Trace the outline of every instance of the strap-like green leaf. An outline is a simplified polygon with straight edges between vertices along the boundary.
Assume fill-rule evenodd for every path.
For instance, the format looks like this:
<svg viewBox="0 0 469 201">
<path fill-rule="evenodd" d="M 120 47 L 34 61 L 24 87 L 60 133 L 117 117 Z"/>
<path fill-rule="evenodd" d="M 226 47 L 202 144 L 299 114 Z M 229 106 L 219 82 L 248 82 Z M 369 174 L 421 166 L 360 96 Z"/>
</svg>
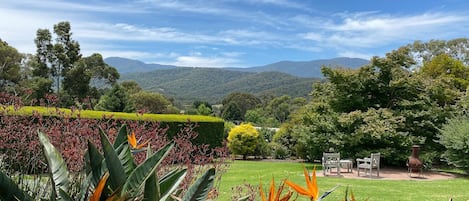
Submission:
<svg viewBox="0 0 469 201">
<path fill-rule="evenodd" d="M 130 174 L 136 167 L 136 166 L 133 155 L 131 151 L 131 149 L 128 143 L 124 143 L 119 146 L 119 147 L 115 149 L 118 155 L 120 161 L 125 171 L 126 175 L 130 175 Z"/>
<path fill-rule="evenodd" d="M 121 145 L 122 144 L 126 142 L 127 142 L 127 134 L 128 136 L 127 130 L 127 126 L 124 124 L 123 124 L 120 129 L 116 138 L 113 145 L 115 149 Z"/>
<path fill-rule="evenodd" d="M 338 185 L 336 186 L 328 191 L 327 191 L 319 197 L 318 201 L 320 201 L 330 194 L 331 193 L 337 188 L 341 185 Z"/>
<path fill-rule="evenodd" d="M 102 129 L 100 129 L 100 135 L 102 147 L 103 147 L 105 162 L 110 174 L 109 179 L 112 190 L 116 190 L 122 186 L 125 182 L 127 180 L 127 176 L 120 160 L 119 159 L 118 155 L 111 144 L 108 138 Z"/>
<path fill-rule="evenodd" d="M 237 200 L 238 201 L 248 201 L 250 197 L 249 195 L 242 197 Z"/>
<path fill-rule="evenodd" d="M 175 144 L 171 143 L 164 147 L 148 158 L 141 164 L 130 174 L 123 187 L 121 195 L 128 192 L 131 197 L 136 195 L 143 186 L 145 182 L 155 171 L 157 167 L 161 162 L 169 153 Z"/>
<path fill-rule="evenodd" d="M 187 169 L 176 169 L 163 176 L 159 182 L 160 190 L 161 200 L 165 200 L 177 189 L 179 185 L 184 179 L 186 175 L 187 171 Z"/>
<path fill-rule="evenodd" d="M 158 182 L 158 176 L 156 170 L 147 180 L 145 183 L 144 192 L 144 200 L 147 201 L 159 201 L 161 197 L 160 188 L 160 186 Z M 146 150 L 147 151 L 146 155 L 146 159 L 147 159 L 152 155 L 152 151 L 149 144 Z"/>
<path fill-rule="evenodd" d="M 27 193 L 19 188 L 14 181 L 1 171 L 0 172 L 0 200 L 15 200 L 34 201 L 34 199 L 27 194 Z"/>
<path fill-rule="evenodd" d="M 48 164 L 49 171 L 51 178 L 53 191 L 57 196 L 59 193 L 59 188 L 66 192 L 69 186 L 69 173 L 66 164 L 64 160 L 60 154 L 56 149 L 50 142 L 47 136 L 43 132 L 38 132 L 39 138 L 43 148 L 44 154 L 47 160 Z"/>
<path fill-rule="evenodd" d="M 91 181 L 93 186 L 97 185 L 100 179 L 104 174 L 106 170 L 107 169 L 102 167 L 107 165 L 104 163 L 104 158 L 99 152 L 95 145 L 88 140 L 88 151 L 87 151 L 89 158 L 89 164 L 91 171 L 92 178 Z"/>
<path fill-rule="evenodd" d="M 61 201 L 74 201 L 68 193 L 66 192 L 61 188 L 59 188 L 59 192 L 58 194 L 61 199 Z"/>
<path fill-rule="evenodd" d="M 160 192 L 159 188 L 158 179 L 156 171 L 146 180 L 143 193 L 144 193 L 144 199 L 142 200 L 149 201 L 159 201 L 161 196 L 160 197 Z"/>
<path fill-rule="evenodd" d="M 206 198 L 213 185 L 213 184 L 215 177 L 215 168 L 211 168 L 205 172 L 203 176 L 196 180 L 197 181 L 193 184 L 191 186 L 182 199 L 184 201 L 202 201 L 206 200 Z"/>
</svg>

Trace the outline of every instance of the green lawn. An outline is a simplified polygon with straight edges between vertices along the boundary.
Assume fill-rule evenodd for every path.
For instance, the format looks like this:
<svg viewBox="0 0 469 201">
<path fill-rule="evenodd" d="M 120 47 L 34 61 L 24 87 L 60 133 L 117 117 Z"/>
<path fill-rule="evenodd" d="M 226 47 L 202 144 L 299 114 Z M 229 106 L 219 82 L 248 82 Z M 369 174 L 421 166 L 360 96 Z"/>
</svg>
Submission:
<svg viewBox="0 0 469 201">
<path fill-rule="evenodd" d="M 318 177 L 317 180 L 321 194 L 337 185 L 341 186 L 324 200 L 338 201 L 343 199 L 346 186 L 350 187 L 354 194 L 356 199 L 360 201 L 367 199 L 370 201 L 415 201 L 436 200 L 447 201 L 451 196 L 454 201 L 463 200 L 469 200 L 469 178 L 462 178 L 446 180 L 422 181 L 416 181 L 404 180 L 402 181 L 390 180 L 330 178 Z M 305 181 L 303 175 L 303 167 L 306 166 L 310 171 L 313 166 L 312 164 L 285 162 L 238 161 L 234 161 L 227 172 L 223 175 L 220 185 L 220 196 L 218 200 L 226 201 L 231 200 L 232 188 L 245 183 L 258 187 L 261 178 L 265 189 L 270 183 L 271 176 L 274 176 L 276 183 L 280 182 L 282 179 L 287 178 L 305 187 Z M 301 197 L 297 200 L 308 200 Z"/>
</svg>

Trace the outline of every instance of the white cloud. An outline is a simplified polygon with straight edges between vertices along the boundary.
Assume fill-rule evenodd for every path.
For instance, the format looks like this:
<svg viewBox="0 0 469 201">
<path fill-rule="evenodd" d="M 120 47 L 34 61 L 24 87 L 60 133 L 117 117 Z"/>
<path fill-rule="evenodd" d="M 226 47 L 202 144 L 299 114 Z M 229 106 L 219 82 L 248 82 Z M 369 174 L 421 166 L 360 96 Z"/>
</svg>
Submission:
<svg viewBox="0 0 469 201">
<path fill-rule="evenodd" d="M 453 13 L 427 13 L 412 15 L 401 16 L 397 15 L 385 15 L 374 12 L 361 12 L 363 13 L 340 14 L 342 20 L 337 22 L 327 21 L 321 29 L 311 28 L 311 32 L 305 32 L 298 35 L 304 39 L 315 43 L 319 46 L 325 48 L 332 48 L 336 50 L 338 56 L 343 56 L 363 58 L 369 58 L 370 54 L 362 54 L 356 52 L 370 51 L 385 47 L 393 46 L 398 47 L 417 40 L 444 39 L 450 39 L 456 37 L 465 37 L 461 35 L 457 36 L 451 35 L 453 30 L 457 33 L 461 33 L 462 30 L 469 30 L 469 25 L 469 21 L 466 20 L 469 16 Z M 374 52 L 374 54 L 380 54 L 383 52 Z"/>
<path fill-rule="evenodd" d="M 118 3 L 120 4 L 112 3 L 105 3 L 97 1 L 93 2 L 93 4 L 80 3 L 76 3 L 67 1 L 59 0 L 49 0 L 45 1 L 29 0 L 16 0 L 14 1 L 1 2 L 3 6 L 8 6 L 14 8 L 19 8 L 31 10 L 46 10 L 50 12 L 64 11 L 83 12 L 96 12 L 103 13 L 101 12 L 112 13 L 143 13 L 149 12 L 141 7 L 136 6 L 132 4 L 126 4 Z"/>
<path fill-rule="evenodd" d="M 368 54 L 364 53 L 349 51 L 345 51 L 343 52 L 339 52 L 338 55 L 340 57 L 358 58 L 360 58 L 364 59 L 369 60 L 374 56 L 377 56 L 373 54 Z"/>
<path fill-rule="evenodd" d="M 308 7 L 305 5 L 301 4 L 297 2 L 286 0 L 248 0 L 247 3 L 256 3 L 265 4 L 269 4 L 277 6 L 293 8 L 300 9 L 305 9 Z"/>
<path fill-rule="evenodd" d="M 238 67 L 239 63 L 239 61 L 235 59 L 226 57 L 212 57 L 192 56 L 181 56 L 176 59 L 176 61 L 167 64 L 179 66 L 196 67 L 211 67 L 215 68 L 226 67 Z"/>
<path fill-rule="evenodd" d="M 324 37 L 322 34 L 310 32 L 309 33 L 299 34 L 300 37 L 307 40 L 320 41 L 321 41 L 325 38 Z"/>
<path fill-rule="evenodd" d="M 445 37 L 449 30 L 459 28 L 456 26 L 465 26 L 469 25 L 466 20 L 468 16 L 464 16 L 452 14 L 432 13 L 434 14 L 426 13 L 425 14 L 410 16 L 382 16 L 378 15 L 368 16 L 364 15 L 356 18 L 345 18 L 340 24 L 332 25 L 328 28 L 331 34 L 326 40 L 331 43 L 343 46 L 368 47 L 381 46 L 401 40 L 412 41 L 418 39 L 425 40 L 437 37 Z"/>
</svg>

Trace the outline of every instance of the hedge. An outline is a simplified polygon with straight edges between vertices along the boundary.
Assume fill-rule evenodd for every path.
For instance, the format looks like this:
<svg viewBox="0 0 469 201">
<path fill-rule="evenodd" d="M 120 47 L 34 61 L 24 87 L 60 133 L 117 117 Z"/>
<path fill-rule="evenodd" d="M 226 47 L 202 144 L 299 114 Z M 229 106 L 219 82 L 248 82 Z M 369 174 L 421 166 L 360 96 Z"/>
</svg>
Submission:
<svg viewBox="0 0 469 201">
<path fill-rule="evenodd" d="M 87 110 L 78 110 L 61 108 L 30 106 L 25 106 L 18 108 L 11 106 L 4 107 L 0 107 L 0 114 L 31 116 L 36 112 L 45 117 L 53 117 L 66 116 L 72 119 L 76 118 L 87 119 L 99 119 L 122 120 L 130 120 L 140 122 L 160 122 L 162 127 L 168 126 L 166 134 L 170 138 L 176 135 L 181 129 L 185 127 L 185 123 L 193 123 L 197 125 L 195 129 L 199 136 L 192 142 L 198 144 L 207 144 L 211 147 L 218 147 L 222 146 L 224 135 L 223 136 L 224 128 L 224 123 L 223 119 L 209 116 L 176 114 L 148 114 L 134 113 L 114 112 Z"/>
</svg>

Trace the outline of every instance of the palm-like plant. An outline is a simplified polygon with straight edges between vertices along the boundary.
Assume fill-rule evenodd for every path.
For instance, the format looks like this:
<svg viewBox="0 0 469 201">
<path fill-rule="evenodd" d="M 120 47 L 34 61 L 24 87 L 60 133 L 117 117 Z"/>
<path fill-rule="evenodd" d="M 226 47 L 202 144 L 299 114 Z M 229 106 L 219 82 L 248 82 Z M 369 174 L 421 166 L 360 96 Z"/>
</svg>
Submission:
<svg viewBox="0 0 469 201">
<path fill-rule="evenodd" d="M 101 200 L 147 200 L 151 201 L 162 200 L 205 200 L 209 192 L 212 187 L 215 176 L 215 170 L 211 168 L 191 186 L 182 198 L 172 195 L 182 181 L 186 174 L 186 169 L 175 169 L 167 173 L 159 178 L 156 172 L 158 166 L 175 145 L 171 143 L 152 154 L 150 147 L 146 147 L 147 153 L 147 158 L 140 164 L 136 166 L 132 152 L 137 148 L 142 150 L 141 146 L 137 146 L 134 134 L 127 136 L 127 130 L 125 124 L 119 131 L 114 144 L 111 144 L 108 138 L 102 129 L 100 129 L 101 144 L 103 149 L 103 156 L 98 150 L 90 141 L 88 143 L 86 175 L 86 179 L 82 182 L 81 191 L 76 199 L 81 201 L 88 200 L 94 201 Z M 65 162 L 60 154 L 50 142 L 46 135 L 38 131 L 40 141 L 49 166 L 49 174 L 52 182 L 50 196 L 50 201 L 61 200 L 73 200 L 67 192 L 69 183 L 69 174 Z M 0 171 L 0 200 L 23 200 L 30 201 L 35 200 L 21 189 L 6 175 Z M 93 189 L 90 196 L 88 189 Z"/>
</svg>

